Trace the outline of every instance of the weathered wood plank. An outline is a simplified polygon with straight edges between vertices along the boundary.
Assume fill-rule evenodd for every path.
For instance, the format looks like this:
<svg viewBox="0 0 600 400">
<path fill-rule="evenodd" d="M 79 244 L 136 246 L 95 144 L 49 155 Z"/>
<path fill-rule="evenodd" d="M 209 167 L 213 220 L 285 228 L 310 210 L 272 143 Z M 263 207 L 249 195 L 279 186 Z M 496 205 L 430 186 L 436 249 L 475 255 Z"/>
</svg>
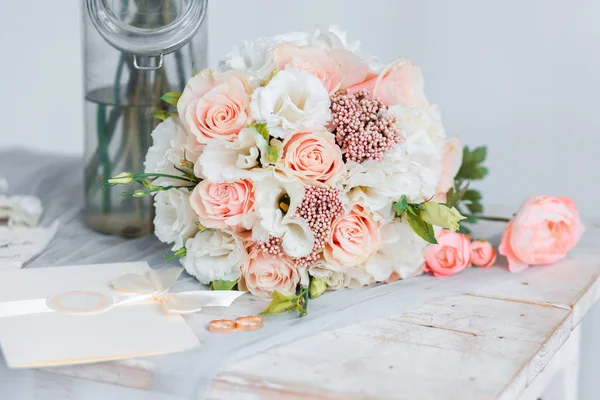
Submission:
<svg viewBox="0 0 600 400">
<path fill-rule="evenodd" d="M 460 393 L 460 399 L 493 399 L 499 397 L 509 383 L 518 375 L 523 374 L 521 389 L 537 375 L 537 366 L 544 365 L 565 340 L 564 327 L 570 327 L 570 311 L 560 308 L 468 296 L 456 296 L 441 302 L 431 303 L 402 316 L 378 320 L 370 324 L 357 325 L 307 338 L 289 345 L 279 347 L 230 367 L 220 374 L 213 388 L 214 398 L 225 398 L 243 390 L 261 398 L 274 395 L 273 390 L 281 388 L 294 389 L 291 394 L 279 393 L 281 399 L 293 398 L 300 393 L 310 396 L 326 393 L 331 398 L 354 396 L 371 398 L 452 399 Z"/>
</svg>

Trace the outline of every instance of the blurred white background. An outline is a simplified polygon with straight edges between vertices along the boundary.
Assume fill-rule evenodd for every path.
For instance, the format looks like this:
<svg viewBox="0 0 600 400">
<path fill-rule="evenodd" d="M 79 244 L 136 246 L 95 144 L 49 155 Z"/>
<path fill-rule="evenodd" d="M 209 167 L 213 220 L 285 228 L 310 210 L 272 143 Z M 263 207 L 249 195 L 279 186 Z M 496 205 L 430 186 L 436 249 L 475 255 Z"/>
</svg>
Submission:
<svg viewBox="0 0 600 400">
<path fill-rule="evenodd" d="M 585 216 L 600 217 L 595 201 L 599 193 L 595 171 L 600 167 L 600 121 L 598 109 L 600 105 L 600 26 L 597 22 L 600 6 L 598 0 L 453 0 L 312 0 L 294 1 L 268 0 L 209 0 L 209 64 L 214 66 L 233 44 L 259 36 L 313 28 L 319 25 L 336 24 L 349 32 L 349 39 L 360 39 L 366 51 L 388 61 L 403 55 L 422 67 L 429 99 L 441 106 L 448 135 L 457 135 L 468 145 L 488 144 L 490 175 L 480 186 L 488 203 L 516 206 L 528 195 L 545 193 L 572 196 Z M 53 1 L 43 0 L 22 1 L 0 0 L 0 74 L 2 85 L 0 108 L 5 114 L 0 130 L 0 150 L 15 146 L 27 147 L 35 150 L 81 155 L 83 151 L 83 104 L 80 32 L 80 0 Z M 581 399 L 597 399 L 600 395 L 599 383 L 595 381 L 592 361 L 600 358 L 600 346 L 593 338 L 600 329 L 600 310 L 597 306 L 595 319 L 588 317 L 585 324 Z"/>
</svg>

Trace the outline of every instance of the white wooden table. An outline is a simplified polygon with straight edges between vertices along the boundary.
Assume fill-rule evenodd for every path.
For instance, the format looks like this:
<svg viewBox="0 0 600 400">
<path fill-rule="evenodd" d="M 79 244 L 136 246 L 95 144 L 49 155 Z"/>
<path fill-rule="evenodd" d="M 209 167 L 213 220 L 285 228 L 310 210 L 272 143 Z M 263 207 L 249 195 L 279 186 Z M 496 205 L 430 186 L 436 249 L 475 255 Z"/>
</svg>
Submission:
<svg viewBox="0 0 600 400">
<path fill-rule="evenodd" d="M 495 286 L 429 303 L 411 312 L 323 333 L 272 349 L 221 371 L 211 385 L 211 399 L 409 399 L 513 399 L 536 400 L 541 394 L 544 400 L 575 400 L 576 392 L 579 346 L 577 326 L 600 295 L 600 251 L 595 248 L 600 242 L 599 224 L 587 224 L 585 251 L 560 266 L 531 268 Z M 81 203 L 80 160 L 18 152 L 0 153 L 0 171 L 13 171 L 11 166 L 19 164 L 20 177 L 10 182 L 20 194 L 32 188 L 48 207 L 47 221 L 61 215 L 60 247 L 55 240 L 53 249 L 33 262 L 38 267 L 56 262 L 56 254 L 61 253 L 60 263 L 82 263 L 94 256 L 94 262 L 114 262 L 113 249 L 122 242 L 117 239 L 91 233 L 83 227 L 77 216 Z M 153 373 L 141 365 L 126 361 L 37 370 L 24 380 L 0 368 L 0 400 L 177 400 L 172 396 L 149 392 Z M 139 249 L 140 259 L 156 252 L 154 242 L 143 239 Z M 52 178 L 32 182 L 41 172 Z M 7 395 L 6 382 L 19 389 Z M 21 159 L 36 160 L 36 163 L 17 163 Z M 496 226 L 492 232 L 499 232 L 503 226 Z"/>
<path fill-rule="evenodd" d="M 210 399 L 367 399 L 537 399 L 545 390 L 544 399 L 576 400 L 576 391 L 579 349 L 579 323 L 600 295 L 600 261 L 574 259 L 559 267 L 537 267 L 514 275 L 514 279 L 484 290 L 429 303 L 411 312 L 309 337 L 244 360 L 222 371 L 212 383 Z M 110 384 L 113 395 L 109 399 L 143 399 L 170 400 L 174 397 L 147 392 L 151 379 L 151 372 L 125 363 L 101 363 L 92 365 L 40 370 L 35 373 L 35 400 L 55 400 L 96 399 L 90 391 L 89 381 L 95 381 L 99 388 Z"/>
</svg>

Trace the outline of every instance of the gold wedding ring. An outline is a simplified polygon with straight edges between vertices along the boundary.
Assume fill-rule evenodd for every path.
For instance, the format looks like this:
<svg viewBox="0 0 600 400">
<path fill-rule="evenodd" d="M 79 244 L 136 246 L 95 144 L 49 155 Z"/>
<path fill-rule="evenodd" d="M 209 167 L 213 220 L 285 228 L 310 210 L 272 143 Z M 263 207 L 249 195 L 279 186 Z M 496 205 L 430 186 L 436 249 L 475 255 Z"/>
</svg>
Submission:
<svg viewBox="0 0 600 400">
<path fill-rule="evenodd" d="M 259 316 L 243 316 L 235 319 L 235 327 L 237 330 L 248 331 L 260 330 L 263 326 L 263 318 Z"/>
<path fill-rule="evenodd" d="M 209 323 L 208 328 L 209 331 L 213 333 L 220 333 L 225 334 L 229 333 L 233 331 L 235 327 L 235 325 L 234 321 L 224 319 L 221 319 L 217 320 L 213 320 Z"/>
</svg>

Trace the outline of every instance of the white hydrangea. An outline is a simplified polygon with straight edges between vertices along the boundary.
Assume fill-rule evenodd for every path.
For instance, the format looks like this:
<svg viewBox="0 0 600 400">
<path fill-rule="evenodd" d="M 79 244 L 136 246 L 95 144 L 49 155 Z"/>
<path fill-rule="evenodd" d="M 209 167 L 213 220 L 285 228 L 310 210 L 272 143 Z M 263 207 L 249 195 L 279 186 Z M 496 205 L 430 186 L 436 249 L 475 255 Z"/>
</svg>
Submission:
<svg viewBox="0 0 600 400">
<path fill-rule="evenodd" d="M 188 273 L 194 276 L 202 283 L 207 284 L 215 280 L 235 281 L 241 276 L 241 268 L 246 260 L 247 253 L 240 239 L 236 236 L 224 231 L 208 229 L 198 233 L 193 237 L 185 241 L 186 255 L 179 260 Z"/>
<path fill-rule="evenodd" d="M 178 117 L 174 116 L 168 118 L 157 126 L 151 135 L 153 143 L 146 155 L 144 165 L 146 173 L 157 173 L 181 176 L 181 172 L 177 171 L 174 166 L 180 166 L 180 160 L 184 158 L 194 163 L 198 156 L 197 149 L 190 149 L 189 142 L 189 135 Z M 160 177 L 152 181 L 157 186 L 182 185 L 183 181 L 170 178 Z"/>
<path fill-rule="evenodd" d="M 156 212 L 154 220 L 155 234 L 159 240 L 165 243 L 173 244 L 172 250 L 177 250 L 184 246 L 185 241 L 194 235 L 198 230 L 196 223 L 197 218 L 195 213 L 191 207 L 189 202 L 190 194 L 188 189 L 172 189 L 164 191 L 159 191 L 154 198 L 154 204 Z"/>
<path fill-rule="evenodd" d="M 381 162 L 373 161 L 367 161 L 361 164 L 347 162 L 348 174 L 343 186 L 349 191 L 349 197 L 354 198 L 374 214 L 379 221 L 389 221 L 391 204 L 405 194 L 409 202 L 422 202 L 424 198 L 429 198 L 434 195 L 439 180 L 444 143 L 446 135 L 436 106 L 425 109 L 414 109 L 402 106 L 391 106 L 387 114 L 396 116 L 398 126 L 402 141 L 392 149 L 387 152 Z"/>
<path fill-rule="evenodd" d="M 257 121 L 266 123 L 270 134 L 275 137 L 283 139 L 292 133 L 304 129 L 317 129 L 328 124 L 331 118 L 329 94 L 322 81 L 305 70 L 290 68 L 276 74 L 265 87 L 258 88 L 254 91 L 250 105 L 252 118 Z"/>
<path fill-rule="evenodd" d="M 358 288 L 369 284 L 373 282 L 372 278 L 369 275 L 364 269 L 352 267 L 343 267 L 335 266 L 326 262 L 325 260 L 320 259 L 308 269 L 307 273 L 311 276 L 325 281 L 329 290 L 337 290 L 343 288 Z M 305 273 L 301 284 L 308 285 L 308 277 Z"/>
<path fill-rule="evenodd" d="M 235 70 L 247 74 L 250 78 L 256 82 L 263 82 L 270 76 L 275 67 L 273 56 L 273 51 L 278 44 L 285 43 L 294 44 L 300 46 L 308 44 L 308 34 L 301 32 L 292 33 L 266 38 L 267 37 L 260 38 L 252 42 L 244 41 L 241 46 L 234 46 L 232 50 L 226 55 L 225 59 L 219 62 L 221 70 Z"/>
<path fill-rule="evenodd" d="M 429 244 L 415 234 L 407 222 L 396 220 L 395 221 L 383 226 L 381 232 L 382 242 L 380 247 L 377 251 L 366 263 L 365 268 L 369 275 L 373 277 L 375 281 L 381 282 L 389 278 L 391 274 L 395 272 L 399 278 L 403 279 L 422 274 L 424 263 L 424 252 Z"/>
</svg>

